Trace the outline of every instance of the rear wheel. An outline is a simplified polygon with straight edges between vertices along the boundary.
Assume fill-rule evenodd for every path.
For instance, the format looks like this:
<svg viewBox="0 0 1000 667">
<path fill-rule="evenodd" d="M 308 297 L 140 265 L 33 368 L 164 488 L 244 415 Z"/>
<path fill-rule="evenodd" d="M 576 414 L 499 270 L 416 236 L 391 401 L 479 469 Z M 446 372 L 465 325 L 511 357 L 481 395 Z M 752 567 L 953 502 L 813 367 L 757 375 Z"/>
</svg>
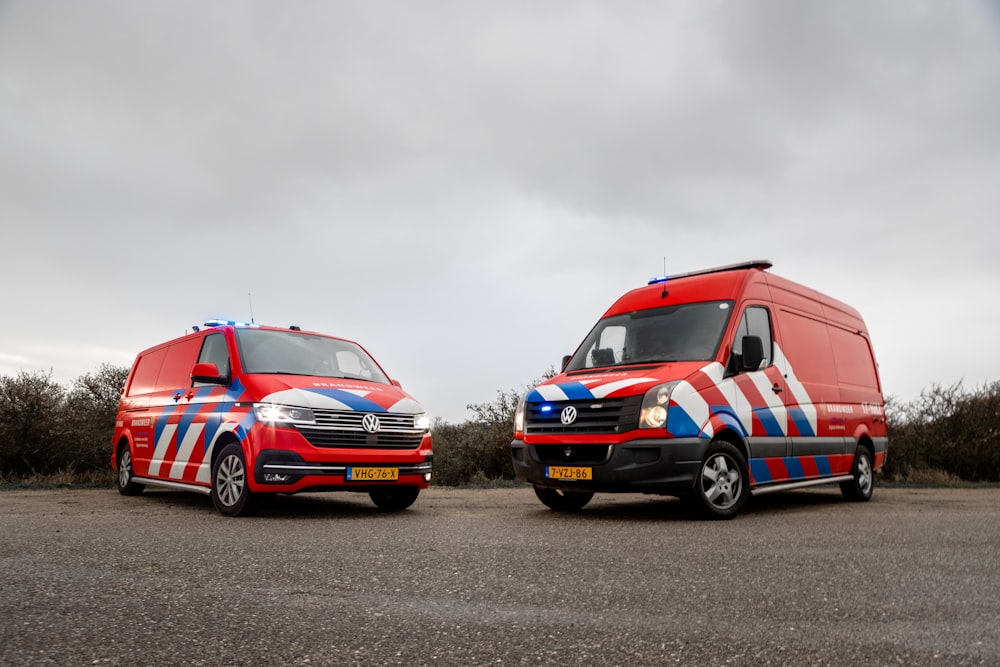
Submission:
<svg viewBox="0 0 1000 667">
<path fill-rule="evenodd" d="M 118 471 L 116 483 L 117 488 L 120 494 L 127 496 L 133 496 L 141 494 L 145 486 L 134 481 L 134 473 L 130 451 L 127 445 L 123 445 L 119 451 L 117 463 L 117 467 Z"/>
<path fill-rule="evenodd" d="M 238 516 L 248 514 L 251 508 L 251 492 L 248 485 L 248 474 L 243 451 L 239 444 L 231 443 L 223 448 L 218 458 L 213 465 L 211 497 L 216 508 L 221 514 L 228 516 Z"/>
<path fill-rule="evenodd" d="M 749 479 L 746 462 L 743 456 L 733 445 L 723 441 L 718 441 L 710 444 L 703 460 L 694 489 L 690 492 L 692 501 L 705 517 L 713 519 L 731 519 L 743 510 L 749 500 Z"/>
<path fill-rule="evenodd" d="M 416 487 L 403 486 L 374 489 L 368 493 L 374 504 L 380 509 L 387 511 L 401 511 L 406 509 L 414 503 L 418 496 L 420 489 Z"/>
<path fill-rule="evenodd" d="M 874 483 L 873 468 L 869 451 L 864 446 L 859 445 L 856 451 L 851 470 L 853 479 L 840 484 L 843 497 L 848 501 L 863 502 L 870 500 L 873 494 Z"/>
<path fill-rule="evenodd" d="M 567 491 L 565 490 L 542 487 L 535 485 L 534 491 L 539 500 L 549 508 L 558 511 L 576 511 L 582 509 L 593 498 L 594 492 Z"/>
</svg>

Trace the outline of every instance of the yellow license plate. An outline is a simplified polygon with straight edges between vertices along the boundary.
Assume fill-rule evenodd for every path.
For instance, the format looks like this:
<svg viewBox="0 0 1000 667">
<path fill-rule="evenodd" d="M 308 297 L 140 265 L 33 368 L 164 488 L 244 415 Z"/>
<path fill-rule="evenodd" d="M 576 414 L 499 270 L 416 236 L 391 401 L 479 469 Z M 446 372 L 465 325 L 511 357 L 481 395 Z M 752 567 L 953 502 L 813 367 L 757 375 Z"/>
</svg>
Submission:
<svg viewBox="0 0 1000 667">
<path fill-rule="evenodd" d="M 546 468 L 546 476 L 551 479 L 592 480 L 592 468 L 587 467 L 550 466 Z"/>
<path fill-rule="evenodd" d="M 398 480 L 399 473 L 399 469 L 395 467 L 348 467 L 346 474 L 347 481 L 393 481 Z"/>
</svg>

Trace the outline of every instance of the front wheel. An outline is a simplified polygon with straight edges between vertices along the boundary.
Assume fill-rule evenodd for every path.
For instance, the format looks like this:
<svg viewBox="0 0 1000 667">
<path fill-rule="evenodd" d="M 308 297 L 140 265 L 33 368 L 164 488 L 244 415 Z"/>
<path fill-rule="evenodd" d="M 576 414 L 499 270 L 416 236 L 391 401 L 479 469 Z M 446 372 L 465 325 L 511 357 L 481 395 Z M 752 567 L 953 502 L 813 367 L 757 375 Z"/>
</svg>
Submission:
<svg viewBox="0 0 1000 667">
<path fill-rule="evenodd" d="M 695 486 L 690 493 L 692 501 L 704 516 L 711 519 L 732 519 L 743 510 L 749 499 L 749 478 L 746 461 L 741 453 L 732 445 L 722 440 L 710 444 L 701 465 Z"/>
<path fill-rule="evenodd" d="M 213 465 L 211 496 L 216 509 L 225 516 L 238 516 L 248 514 L 251 508 L 251 492 L 248 485 L 248 477 L 244 454 L 239 444 L 231 443 L 224 447 Z"/>
<path fill-rule="evenodd" d="M 130 451 L 127 445 L 123 445 L 119 451 L 117 464 L 118 472 L 116 481 L 116 485 L 119 493 L 126 496 L 133 496 L 141 494 L 144 489 L 144 485 L 134 481 L 134 471 Z"/>
<path fill-rule="evenodd" d="M 558 511 L 576 511 L 582 509 L 593 498 L 594 492 L 571 491 L 542 487 L 535 485 L 534 491 L 539 500 L 545 505 L 551 509 Z"/>
<path fill-rule="evenodd" d="M 419 494 L 419 487 L 403 486 L 374 489 L 368 493 L 373 502 L 379 509 L 387 511 L 401 511 L 406 509 L 415 502 Z"/>
<path fill-rule="evenodd" d="M 869 451 L 864 446 L 859 445 L 856 451 L 851 470 L 853 479 L 841 483 L 840 487 L 843 496 L 846 500 L 854 502 L 864 502 L 870 500 L 873 494 L 874 484 L 873 468 Z"/>
</svg>

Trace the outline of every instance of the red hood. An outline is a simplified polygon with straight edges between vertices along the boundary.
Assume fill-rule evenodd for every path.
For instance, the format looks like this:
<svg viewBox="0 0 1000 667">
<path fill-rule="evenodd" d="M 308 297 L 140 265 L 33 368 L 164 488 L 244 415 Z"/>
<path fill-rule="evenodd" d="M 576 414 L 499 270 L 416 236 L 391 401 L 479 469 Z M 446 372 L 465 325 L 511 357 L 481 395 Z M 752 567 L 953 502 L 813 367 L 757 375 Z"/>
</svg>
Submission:
<svg viewBox="0 0 1000 667">
<path fill-rule="evenodd" d="M 645 364 L 633 366 L 595 369 L 587 371 L 574 371 L 558 375 L 535 387 L 525 399 L 529 402 L 610 398 L 619 398 L 643 394 L 652 387 L 660 383 L 683 379 L 711 362 L 702 361 L 659 364 Z"/>
<path fill-rule="evenodd" d="M 256 374 L 243 377 L 248 389 L 260 402 L 269 402 L 313 408 L 367 412 L 391 412 L 413 414 L 424 412 L 423 408 L 410 396 L 397 386 L 360 380 L 289 375 L 276 375 Z"/>
</svg>

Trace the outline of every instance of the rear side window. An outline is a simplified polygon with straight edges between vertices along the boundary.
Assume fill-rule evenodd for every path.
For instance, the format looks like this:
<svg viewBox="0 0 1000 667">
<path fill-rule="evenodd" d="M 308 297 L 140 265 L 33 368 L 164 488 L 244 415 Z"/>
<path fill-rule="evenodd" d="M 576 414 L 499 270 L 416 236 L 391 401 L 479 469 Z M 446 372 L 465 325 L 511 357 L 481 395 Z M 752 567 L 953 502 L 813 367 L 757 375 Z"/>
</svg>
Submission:
<svg viewBox="0 0 1000 667">
<path fill-rule="evenodd" d="M 183 340 L 169 347 L 156 384 L 158 391 L 164 391 L 191 386 L 190 373 L 196 361 L 202 342 L 201 338 L 193 338 L 187 340 Z"/>
<path fill-rule="evenodd" d="M 157 377 L 166 355 L 166 349 L 159 349 L 138 357 L 132 379 L 127 392 L 128 396 L 146 395 L 155 391 Z"/>
<path fill-rule="evenodd" d="M 877 390 L 878 384 L 874 367 L 874 362 L 870 347 L 867 340 L 855 333 L 834 327 L 830 329 L 838 379 L 843 384 L 853 385 Z"/>
</svg>

